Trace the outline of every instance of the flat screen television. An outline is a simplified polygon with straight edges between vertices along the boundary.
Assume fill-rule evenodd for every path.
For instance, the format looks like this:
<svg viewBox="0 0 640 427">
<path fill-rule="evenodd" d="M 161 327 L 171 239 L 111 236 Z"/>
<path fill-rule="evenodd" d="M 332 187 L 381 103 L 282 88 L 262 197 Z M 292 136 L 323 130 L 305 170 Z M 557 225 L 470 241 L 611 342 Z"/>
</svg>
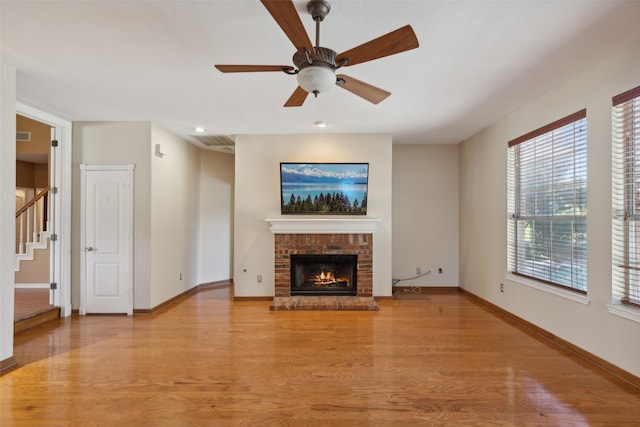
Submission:
<svg viewBox="0 0 640 427">
<path fill-rule="evenodd" d="M 281 200 L 281 214 L 320 214 L 343 215 L 366 215 L 367 209 L 368 175 L 369 163 L 280 163 Z"/>
</svg>

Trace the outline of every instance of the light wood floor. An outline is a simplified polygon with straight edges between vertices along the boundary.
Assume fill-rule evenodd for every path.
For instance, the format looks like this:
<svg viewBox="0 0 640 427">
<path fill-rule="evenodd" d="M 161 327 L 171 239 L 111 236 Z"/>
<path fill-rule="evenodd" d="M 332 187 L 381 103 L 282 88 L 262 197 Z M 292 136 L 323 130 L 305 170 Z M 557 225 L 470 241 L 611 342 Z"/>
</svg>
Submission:
<svg viewBox="0 0 640 427">
<path fill-rule="evenodd" d="M 463 293 L 424 295 L 379 302 L 381 311 L 269 311 L 269 301 L 231 302 L 228 287 L 202 291 L 150 316 L 87 316 L 53 321 L 16 336 L 14 355 L 21 367 L 0 378 L 0 424 L 4 426 L 318 426 L 484 426 L 640 426 L 640 390 L 544 340 L 512 325 Z"/>
</svg>

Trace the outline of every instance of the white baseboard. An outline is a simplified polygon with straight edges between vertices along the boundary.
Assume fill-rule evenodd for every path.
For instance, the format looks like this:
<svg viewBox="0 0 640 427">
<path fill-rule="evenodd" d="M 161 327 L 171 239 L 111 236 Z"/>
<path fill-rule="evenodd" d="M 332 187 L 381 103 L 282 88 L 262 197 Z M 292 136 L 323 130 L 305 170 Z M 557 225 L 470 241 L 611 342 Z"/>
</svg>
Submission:
<svg viewBox="0 0 640 427">
<path fill-rule="evenodd" d="M 15 283 L 14 287 L 17 289 L 49 289 L 50 287 L 50 283 Z"/>
</svg>

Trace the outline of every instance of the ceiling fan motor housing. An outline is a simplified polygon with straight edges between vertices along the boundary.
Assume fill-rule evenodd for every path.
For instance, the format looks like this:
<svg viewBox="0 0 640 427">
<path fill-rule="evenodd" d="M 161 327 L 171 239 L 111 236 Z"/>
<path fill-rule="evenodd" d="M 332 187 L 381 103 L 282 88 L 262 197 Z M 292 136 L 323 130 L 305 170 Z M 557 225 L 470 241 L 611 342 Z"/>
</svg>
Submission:
<svg viewBox="0 0 640 427">
<path fill-rule="evenodd" d="M 293 61 L 297 68 L 302 69 L 309 66 L 326 66 L 333 69 L 336 69 L 336 59 L 337 53 L 330 49 L 322 47 L 315 47 L 314 52 L 307 55 L 307 51 L 299 51 L 294 54 Z"/>
</svg>

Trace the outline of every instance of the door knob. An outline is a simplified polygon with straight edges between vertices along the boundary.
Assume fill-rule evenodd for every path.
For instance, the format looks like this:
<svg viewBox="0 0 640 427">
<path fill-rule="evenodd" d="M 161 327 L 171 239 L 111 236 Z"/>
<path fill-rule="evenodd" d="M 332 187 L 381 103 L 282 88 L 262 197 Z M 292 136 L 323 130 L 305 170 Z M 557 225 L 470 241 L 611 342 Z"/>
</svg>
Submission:
<svg viewBox="0 0 640 427">
<path fill-rule="evenodd" d="M 85 250 L 87 252 L 93 251 L 95 249 L 92 247 L 86 247 Z"/>
</svg>

